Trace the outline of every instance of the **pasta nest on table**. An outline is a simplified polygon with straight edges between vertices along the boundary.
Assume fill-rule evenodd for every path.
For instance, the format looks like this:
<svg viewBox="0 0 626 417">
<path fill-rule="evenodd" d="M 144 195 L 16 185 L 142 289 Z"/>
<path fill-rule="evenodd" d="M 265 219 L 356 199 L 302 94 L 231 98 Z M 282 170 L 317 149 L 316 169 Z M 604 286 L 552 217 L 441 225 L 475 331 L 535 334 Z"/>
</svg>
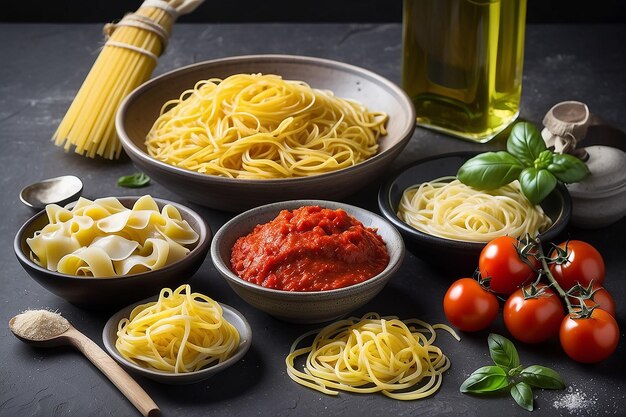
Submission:
<svg viewBox="0 0 626 417">
<path fill-rule="evenodd" d="M 400 400 L 414 400 L 429 396 L 436 392 L 442 381 L 442 373 L 450 367 L 450 361 L 434 343 L 436 337 L 435 329 L 444 329 L 460 340 L 454 331 L 448 326 L 440 324 L 432 326 L 425 322 L 415 319 L 401 321 L 395 316 L 382 317 L 375 313 L 367 313 L 362 318 L 352 317 L 329 325 L 322 329 L 304 334 L 294 342 L 286 359 L 287 372 L 291 379 L 302 385 L 330 395 L 337 395 L 339 390 L 358 393 L 369 393 L 380 392 L 389 397 Z M 312 335 L 316 335 L 311 345 L 303 347 L 298 347 L 304 340 Z M 306 355 L 302 371 L 296 367 L 296 359 Z"/>
</svg>

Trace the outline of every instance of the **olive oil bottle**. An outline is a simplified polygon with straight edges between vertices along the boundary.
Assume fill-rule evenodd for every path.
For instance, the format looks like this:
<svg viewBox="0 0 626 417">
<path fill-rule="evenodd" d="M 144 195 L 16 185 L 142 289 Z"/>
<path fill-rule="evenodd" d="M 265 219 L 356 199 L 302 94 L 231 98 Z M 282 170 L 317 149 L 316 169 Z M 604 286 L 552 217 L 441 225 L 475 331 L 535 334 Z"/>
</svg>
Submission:
<svg viewBox="0 0 626 417">
<path fill-rule="evenodd" d="M 403 27 L 403 87 L 415 105 L 417 114 L 417 124 L 476 142 L 486 142 L 503 130 L 518 117 L 521 92 L 526 8 L 526 0 L 404 0 Z"/>
</svg>

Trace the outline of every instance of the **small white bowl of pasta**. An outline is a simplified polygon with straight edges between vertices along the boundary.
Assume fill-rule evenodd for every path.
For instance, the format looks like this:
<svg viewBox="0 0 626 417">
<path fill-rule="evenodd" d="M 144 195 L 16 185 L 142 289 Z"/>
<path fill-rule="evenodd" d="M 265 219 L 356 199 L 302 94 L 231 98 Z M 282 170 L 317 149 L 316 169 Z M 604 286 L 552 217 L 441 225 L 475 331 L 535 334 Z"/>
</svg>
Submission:
<svg viewBox="0 0 626 417">
<path fill-rule="evenodd" d="M 209 296 L 192 291 L 189 285 L 182 285 L 176 289 L 164 288 L 159 295 L 137 302 L 118 311 L 106 322 L 102 335 L 104 347 L 114 359 L 128 370 L 161 383 L 179 385 L 195 383 L 209 378 L 235 364 L 245 355 L 251 346 L 252 336 L 251 328 L 245 317 L 233 307 L 212 300 Z"/>
<path fill-rule="evenodd" d="M 471 274 L 477 267 L 480 253 L 487 242 L 499 236 L 506 235 L 524 237 L 526 233 L 539 236 L 542 242 L 547 243 L 556 239 L 565 231 L 571 216 L 571 199 L 565 187 L 560 185 L 537 207 L 531 205 L 513 184 L 492 193 L 474 191 L 463 185 L 457 186 L 453 177 L 464 162 L 477 154 L 473 152 L 458 152 L 429 157 L 411 164 L 390 175 L 379 191 L 378 204 L 381 212 L 402 234 L 409 250 L 422 259 L 438 268 L 457 274 Z M 442 188 L 440 184 L 449 184 L 453 187 Z M 443 182 L 436 183 L 437 178 Z"/>
<path fill-rule="evenodd" d="M 273 202 L 306 198 L 335 200 L 350 194 L 378 178 L 409 141 L 415 128 L 415 111 L 412 102 L 403 90 L 392 82 L 368 70 L 344 63 L 313 57 L 281 55 L 252 55 L 217 59 L 180 68 L 150 80 L 131 93 L 120 106 L 116 119 L 116 128 L 125 152 L 140 169 L 162 185 L 191 201 L 213 208 L 238 212 Z"/>
<path fill-rule="evenodd" d="M 187 207 L 170 201 L 145 196 L 137 197 L 109 197 L 93 200 L 81 198 L 69 209 L 52 204 L 29 219 L 18 231 L 14 240 L 14 250 L 18 260 L 30 276 L 46 289 L 74 304 L 91 309 L 113 309 L 146 297 L 164 287 L 176 285 L 189 279 L 199 268 L 207 255 L 212 235 L 211 230 L 201 216 Z"/>
</svg>

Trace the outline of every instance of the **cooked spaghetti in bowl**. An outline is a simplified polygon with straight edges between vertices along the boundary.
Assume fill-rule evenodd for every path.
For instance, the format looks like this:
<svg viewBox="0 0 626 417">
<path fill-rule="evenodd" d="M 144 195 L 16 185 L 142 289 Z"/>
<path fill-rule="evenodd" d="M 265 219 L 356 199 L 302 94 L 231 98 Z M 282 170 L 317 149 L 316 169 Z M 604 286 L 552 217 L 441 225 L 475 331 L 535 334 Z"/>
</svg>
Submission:
<svg viewBox="0 0 626 417">
<path fill-rule="evenodd" d="M 198 382 L 211 377 L 240 361 L 247 352 L 252 343 L 252 331 L 245 317 L 233 307 L 214 301 L 207 295 L 191 291 L 190 285 L 183 285 L 175 289 L 163 288 L 158 295 L 135 303 L 122 309 L 109 318 L 103 329 L 102 340 L 105 348 L 112 357 L 126 369 L 161 383 L 172 384 L 188 384 Z"/>
<path fill-rule="evenodd" d="M 473 203 L 469 196 L 450 187 L 432 187 L 433 179 L 454 175 L 462 164 L 477 153 L 459 152 L 430 157 L 416 162 L 392 174 L 379 190 L 378 203 L 381 212 L 402 234 L 409 250 L 419 257 L 438 268 L 453 273 L 468 274 L 476 268 L 479 255 L 486 243 L 496 235 L 518 235 L 522 237 L 536 227 L 542 241 L 548 242 L 557 239 L 566 228 L 571 215 L 571 200 L 564 186 L 559 186 L 537 207 L 525 205 L 523 200 L 500 201 L 496 204 L 483 207 L 479 204 L 471 208 L 462 205 Z M 404 198 L 404 205 L 410 205 L 412 199 L 420 200 L 423 206 L 416 205 L 415 213 L 399 213 Z M 429 225 L 423 231 L 409 224 L 413 220 Z M 527 221 L 528 209 L 536 214 L 535 219 Z M 421 183 L 426 196 L 416 195 Z M 439 232 L 429 231 L 433 224 L 438 224 Z M 442 190 L 450 195 L 440 194 Z M 446 185 L 438 181 L 439 186 Z M 482 193 L 476 193 L 483 199 Z M 496 197 L 489 195 L 487 199 Z"/>
<path fill-rule="evenodd" d="M 117 119 L 117 130 L 126 153 L 141 170 L 165 187 L 196 203 L 223 210 L 240 212 L 253 207 L 283 200 L 308 198 L 321 199 L 339 199 L 353 193 L 379 177 L 409 141 L 415 128 L 415 110 L 409 97 L 394 83 L 370 71 L 347 64 L 318 58 L 282 55 L 254 55 L 213 60 L 178 69 L 149 81 L 133 92 L 120 107 Z M 366 122 L 358 130 L 367 133 L 367 139 L 351 140 L 353 147 L 344 146 L 345 139 L 331 137 L 342 125 L 348 116 L 340 116 L 326 133 L 330 136 L 318 138 L 317 145 L 302 149 L 290 142 L 278 142 L 275 136 L 297 131 L 321 132 L 333 122 L 318 123 L 317 128 L 312 124 L 302 124 L 305 118 L 293 107 L 281 127 L 280 122 L 264 127 L 276 135 L 264 133 L 252 135 L 256 140 L 262 137 L 269 145 L 256 146 L 240 153 L 239 145 L 247 147 L 246 141 L 235 141 L 220 157 L 224 167 L 221 174 L 199 172 L 165 162 L 150 154 L 146 139 L 162 112 L 170 110 L 176 104 L 163 105 L 194 87 L 199 80 L 224 80 L 234 74 L 279 74 L 283 80 L 301 81 L 314 90 L 333 91 L 333 97 L 359 102 L 371 115 L 373 122 Z M 287 168 L 273 159 L 258 158 L 265 152 L 275 152 L 286 145 L 291 151 L 282 154 Z M 176 156 L 199 168 L 213 169 L 196 155 L 195 159 L 185 152 Z M 238 115 L 237 120 L 241 129 L 256 128 L 255 118 Z M 246 161 L 246 169 L 262 174 L 260 178 L 250 178 L 250 174 L 237 172 L 242 161 Z M 251 105 L 265 97 L 262 92 L 256 92 L 253 99 L 247 96 L 247 104 Z M 354 127 L 343 131 L 343 136 L 360 136 Z M 204 129 L 204 135 L 188 135 L 199 141 L 210 140 Z M 155 152 L 164 152 L 169 145 L 164 142 L 154 148 Z M 271 177 L 265 173 L 284 171 L 280 177 Z M 300 82 L 294 87 L 306 89 Z M 222 123 L 235 122 L 231 117 Z M 229 130 L 231 135 L 240 136 L 233 130 Z M 318 151 L 325 154 L 317 160 Z M 383 113 L 388 116 L 383 126 Z M 214 147 L 207 147 L 206 152 L 212 152 Z M 217 122 L 211 132 L 217 132 Z M 188 150 L 196 153 L 200 148 Z"/>
<path fill-rule="evenodd" d="M 411 186 L 405 189 L 399 204 L 397 215 L 402 221 L 418 230 L 431 235 L 449 239 L 473 242 L 487 242 L 499 236 L 507 235 L 515 237 L 536 236 L 544 231 L 552 224 L 552 220 L 546 215 L 541 207 L 531 204 L 522 193 L 518 182 L 516 181 L 494 190 L 480 191 L 464 184 L 454 177 L 444 177 Z"/>
<path fill-rule="evenodd" d="M 284 79 L 280 76 L 271 74 L 236 74 L 223 79 L 198 80 L 193 89 L 185 90 L 178 99 L 170 100 L 163 105 L 160 115 L 147 135 L 146 144 L 148 152 L 152 157 L 172 165 L 204 174 L 246 179 L 262 179 L 300 177 L 322 174 L 355 165 L 375 155 L 378 149 L 378 138 L 386 133 L 385 124 L 388 117 L 386 113 L 371 111 L 359 102 L 336 97 L 331 90 L 313 89 L 303 81 Z"/>
</svg>

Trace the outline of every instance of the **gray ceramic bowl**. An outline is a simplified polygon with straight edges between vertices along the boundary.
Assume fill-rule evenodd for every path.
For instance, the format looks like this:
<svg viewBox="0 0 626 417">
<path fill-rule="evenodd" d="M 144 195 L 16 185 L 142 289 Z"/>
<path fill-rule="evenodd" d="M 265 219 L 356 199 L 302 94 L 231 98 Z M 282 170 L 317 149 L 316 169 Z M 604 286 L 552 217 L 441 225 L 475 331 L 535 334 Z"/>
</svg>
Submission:
<svg viewBox="0 0 626 417">
<path fill-rule="evenodd" d="M 103 343 L 109 354 L 119 363 L 128 370 L 161 383 L 180 385 L 195 383 L 209 378 L 231 366 L 238 362 L 247 352 L 251 344 L 252 336 L 252 332 L 249 324 L 243 315 L 235 309 L 227 305 L 220 303 L 223 310 L 223 315 L 224 319 L 234 326 L 240 334 L 240 342 L 238 348 L 234 354 L 225 361 L 194 372 L 176 374 L 155 370 L 148 369 L 134 364 L 122 356 L 115 346 L 117 339 L 117 330 L 119 322 L 124 318 L 128 318 L 131 312 L 136 306 L 158 300 L 158 295 L 147 299 L 133 304 L 124 308 L 113 315 L 106 323 L 102 333 Z"/>
<path fill-rule="evenodd" d="M 218 271 L 237 294 L 252 306 L 285 321 L 297 323 L 317 323 L 331 320 L 343 316 L 364 305 L 378 294 L 401 265 L 405 251 L 404 244 L 399 233 L 391 224 L 381 217 L 364 209 L 336 202 L 316 200 L 297 200 L 271 204 L 252 209 L 237 216 L 223 226 L 216 234 L 211 246 L 211 257 Z M 231 248 L 239 237 L 249 234 L 257 224 L 262 224 L 272 220 L 283 210 L 292 210 L 305 206 L 316 206 L 333 209 L 341 208 L 364 224 L 365 227 L 376 228 L 386 244 L 390 259 L 389 264 L 381 273 L 364 282 L 351 286 L 333 290 L 314 292 L 293 292 L 266 288 L 241 279 L 230 269 Z"/>
<path fill-rule="evenodd" d="M 455 175 L 462 164 L 477 153 L 474 152 L 459 152 L 430 157 L 416 162 L 390 175 L 386 182 L 381 186 L 378 197 L 378 202 L 381 212 L 402 234 L 409 250 L 419 257 L 440 269 L 456 274 L 471 275 L 478 265 L 479 256 L 486 243 L 460 241 L 434 236 L 420 231 L 403 222 L 397 215 L 397 210 L 403 193 L 405 189 L 416 184 L 442 177 Z M 553 223 L 546 231 L 539 236 L 544 243 L 557 240 L 567 227 L 571 216 L 571 200 L 567 191 L 564 186 L 560 185 L 541 203 L 543 210 L 551 219 Z"/>
<path fill-rule="evenodd" d="M 221 210 L 240 211 L 271 202 L 302 198 L 337 199 L 354 192 L 379 176 L 389 164 L 402 150 L 413 134 L 416 117 L 412 102 L 400 88 L 390 81 L 370 71 L 347 64 L 318 58 L 281 55 L 254 55 L 220 59 L 187 66 L 162 75 L 142 85 L 128 96 L 119 108 L 116 121 L 118 135 L 125 150 L 136 166 L 165 187 L 196 203 Z M 237 73 L 275 73 L 286 79 L 303 80 L 314 88 L 330 89 L 339 97 L 355 99 L 372 109 L 386 112 L 390 116 L 387 125 L 388 134 L 380 138 L 378 154 L 360 164 L 334 172 L 310 177 L 266 180 L 254 180 L 234 179 L 197 173 L 173 166 L 157 160 L 147 154 L 144 141 L 164 102 L 177 97 L 185 90 L 193 87 L 198 80 L 214 77 L 223 78 Z"/>
<path fill-rule="evenodd" d="M 181 215 L 199 235 L 199 241 L 191 247 L 191 251 L 185 258 L 166 267 L 158 270 L 119 277 L 102 278 L 78 277 L 51 271 L 38 265 L 30 259 L 30 248 L 26 242 L 27 238 L 32 237 L 37 230 L 41 230 L 48 222 L 45 210 L 38 213 L 26 222 L 18 231 L 14 240 L 14 250 L 18 260 L 29 275 L 50 292 L 72 303 L 88 309 L 112 309 L 120 307 L 153 294 L 164 287 L 170 287 L 188 280 L 196 272 L 203 262 L 209 249 L 212 234 L 209 227 L 200 215 L 187 207 L 170 201 L 154 198 L 160 209 L 167 204 L 173 205 L 180 211 Z M 139 197 L 117 197 L 122 204 L 130 208 Z"/>
</svg>

